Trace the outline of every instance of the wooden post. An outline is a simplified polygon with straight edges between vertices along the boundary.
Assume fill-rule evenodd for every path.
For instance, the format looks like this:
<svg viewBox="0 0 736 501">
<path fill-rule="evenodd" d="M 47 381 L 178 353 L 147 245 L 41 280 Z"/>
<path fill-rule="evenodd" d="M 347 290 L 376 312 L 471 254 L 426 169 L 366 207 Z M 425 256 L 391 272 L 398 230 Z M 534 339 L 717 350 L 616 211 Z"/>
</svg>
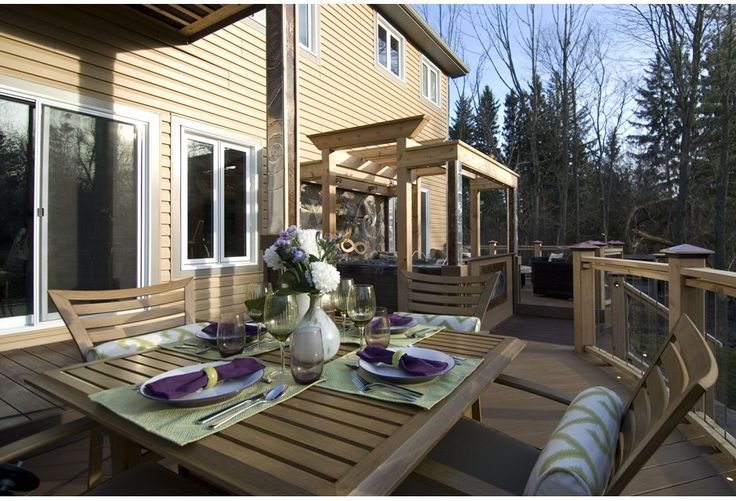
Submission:
<svg viewBox="0 0 736 501">
<path fill-rule="evenodd" d="M 613 354 L 623 360 L 627 360 L 628 344 L 628 323 L 626 298 L 624 285 L 625 281 L 625 275 L 615 274 L 609 274 L 609 286 L 611 298 L 611 327 L 613 347 Z"/>
<path fill-rule="evenodd" d="M 412 223 L 411 219 L 412 211 L 412 183 L 410 169 L 398 165 L 397 170 L 396 234 L 397 269 L 398 309 L 405 312 L 407 306 L 407 287 L 405 281 L 401 279 L 401 270 L 412 271 Z M 400 137 L 397 141 L 397 158 L 401 158 L 406 146 L 406 139 Z"/>
<path fill-rule="evenodd" d="M 517 213 L 518 202 L 517 197 L 517 190 L 512 187 L 507 187 L 507 253 L 516 254 L 518 247 L 518 236 Z"/>
<path fill-rule="evenodd" d="M 617 240 L 611 240 L 613 241 L 608 241 L 608 246 L 616 250 L 619 258 L 623 258 L 623 254 L 625 242 Z"/>
<path fill-rule="evenodd" d="M 493 256 L 497 255 L 497 250 L 498 241 L 494 240 L 490 240 L 488 243 L 489 249 L 489 255 Z"/>
<path fill-rule="evenodd" d="M 669 329 L 671 333 L 682 314 L 687 314 L 701 332 L 705 333 L 705 294 L 704 290 L 686 287 L 685 283 L 686 279 L 681 275 L 680 270 L 684 268 L 701 268 L 706 266 L 706 260 L 714 251 L 684 244 L 662 250 L 667 257 L 669 273 Z"/>
<path fill-rule="evenodd" d="M 413 257 L 417 251 L 421 251 L 422 231 L 423 226 L 422 217 L 421 190 L 421 179 L 417 179 L 412 186 L 412 251 L 411 255 L 413 261 Z"/>
<path fill-rule="evenodd" d="M 275 4 L 266 6 L 266 90 L 267 186 L 268 220 L 264 235 L 276 235 L 287 226 L 291 224 L 298 225 L 298 214 L 299 173 L 298 168 L 299 150 L 297 134 L 297 91 L 296 78 L 297 72 L 295 14 L 295 6 L 291 4 Z"/>
<path fill-rule="evenodd" d="M 706 267 L 706 261 L 713 251 L 686 244 L 676 246 L 662 250 L 668 259 L 669 281 L 669 315 L 668 324 L 670 333 L 674 331 L 674 327 L 682 314 L 687 314 L 697 328 L 705 336 L 705 291 L 701 289 L 686 287 L 686 278 L 680 273 L 683 268 L 701 268 Z M 708 415 L 713 416 L 715 403 L 713 390 L 707 392 L 696 407 L 701 410 L 705 409 Z"/>
<path fill-rule="evenodd" d="M 460 161 L 455 160 L 447 161 L 447 247 L 447 264 L 450 266 L 458 266 L 462 261 L 462 168 Z"/>
<path fill-rule="evenodd" d="M 543 253 L 542 247 L 543 243 L 541 240 L 537 240 L 533 242 L 534 248 L 533 253 L 533 257 L 542 257 Z"/>
<path fill-rule="evenodd" d="M 481 229 L 480 206 L 480 191 L 471 180 L 470 187 L 470 221 L 471 253 L 471 257 L 476 257 L 481 255 L 480 237 Z"/>
<path fill-rule="evenodd" d="M 328 150 L 322 150 L 322 163 L 327 167 L 325 173 L 322 177 L 322 233 L 326 236 L 334 236 L 337 232 L 336 221 L 337 199 L 336 192 L 337 178 L 334 173 L 334 169 L 336 162 L 335 156 Z"/>
<path fill-rule="evenodd" d="M 573 254 L 573 286 L 574 318 L 574 345 L 577 352 L 583 353 L 586 346 L 595 345 L 595 307 L 594 303 L 595 275 L 595 270 L 588 266 L 584 268 L 582 262 L 583 258 L 594 257 L 598 246 L 585 243 L 580 243 L 570 247 Z"/>
</svg>

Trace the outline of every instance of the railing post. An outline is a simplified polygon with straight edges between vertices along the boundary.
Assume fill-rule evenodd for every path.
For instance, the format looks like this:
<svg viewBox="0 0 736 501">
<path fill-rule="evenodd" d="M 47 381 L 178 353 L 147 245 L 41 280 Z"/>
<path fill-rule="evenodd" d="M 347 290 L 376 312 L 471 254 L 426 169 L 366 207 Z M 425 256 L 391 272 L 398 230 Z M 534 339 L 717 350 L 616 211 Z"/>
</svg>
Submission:
<svg viewBox="0 0 736 501">
<path fill-rule="evenodd" d="M 673 331 L 675 325 L 683 313 L 687 314 L 698 329 L 705 335 L 705 291 L 697 288 L 687 287 L 685 278 L 680 271 L 685 268 L 701 268 L 706 267 L 706 261 L 713 251 L 686 244 L 676 246 L 662 250 L 668 259 L 669 281 L 669 319 L 668 324 L 669 332 Z M 705 409 L 707 415 L 713 416 L 715 403 L 714 391 L 708 391 L 695 408 L 701 411 Z"/>
<path fill-rule="evenodd" d="M 617 357 L 623 360 L 627 360 L 628 344 L 628 321 L 626 297 L 624 285 L 625 275 L 617 274 L 609 274 L 609 287 L 611 298 L 611 326 L 613 349 L 613 354 Z"/>
<path fill-rule="evenodd" d="M 543 242 L 541 240 L 537 240 L 533 242 L 534 247 L 533 254 L 534 257 L 542 257 L 542 246 Z"/>
<path fill-rule="evenodd" d="M 616 240 L 612 240 L 607 242 L 608 246 L 616 250 L 619 258 L 623 258 L 623 252 L 625 243 L 622 241 Z"/>
<path fill-rule="evenodd" d="M 497 255 L 497 245 L 499 243 L 495 240 L 490 240 L 488 243 L 489 251 L 489 255 L 493 256 Z"/>
<path fill-rule="evenodd" d="M 587 345 L 595 345 L 595 313 L 594 308 L 595 270 L 589 266 L 584 267 L 582 262 L 584 258 L 594 257 L 597 246 L 585 243 L 580 243 L 569 247 L 573 253 L 573 291 L 574 313 L 574 343 L 576 351 L 582 353 Z M 536 253 L 537 242 L 535 242 L 535 251 Z"/>
</svg>

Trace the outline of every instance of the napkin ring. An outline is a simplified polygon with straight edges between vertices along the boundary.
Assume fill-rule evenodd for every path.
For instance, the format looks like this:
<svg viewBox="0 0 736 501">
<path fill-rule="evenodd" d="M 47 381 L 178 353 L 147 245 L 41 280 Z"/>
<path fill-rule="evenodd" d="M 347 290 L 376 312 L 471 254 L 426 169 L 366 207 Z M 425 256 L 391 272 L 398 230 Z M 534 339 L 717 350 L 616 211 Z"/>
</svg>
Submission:
<svg viewBox="0 0 736 501">
<path fill-rule="evenodd" d="M 405 352 L 400 350 L 396 350 L 398 351 L 395 351 L 392 357 L 392 364 L 394 367 L 398 367 L 400 358 L 405 354 Z"/>
<path fill-rule="evenodd" d="M 207 367 L 203 369 L 208 379 L 206 386 L 203 388 L 206 390 L 211 388 L 217 384 L 219 377 L 217 372 L 214 367 Z"/>
</svg>

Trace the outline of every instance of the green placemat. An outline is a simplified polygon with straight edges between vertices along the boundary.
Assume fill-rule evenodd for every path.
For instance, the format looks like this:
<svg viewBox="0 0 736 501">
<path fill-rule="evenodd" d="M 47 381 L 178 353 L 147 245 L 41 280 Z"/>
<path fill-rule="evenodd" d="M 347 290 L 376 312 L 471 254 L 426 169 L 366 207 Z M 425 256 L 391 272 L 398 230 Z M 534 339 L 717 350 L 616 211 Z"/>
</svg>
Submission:
<svg viewBox="0 0 736 501">
<path fill-rule="evenodd" d="M 267 339 L 262 340 L 259 346 L 254 345 L 248 346 L 242 353 L 225 358 L 221 357 L 218 351 L 216 343 L 209 341 L 197 339 L 181 342 L 162 344 L 161 347 L 167 350 L 189 355 L 193 355 L 210 360 L 229 360 L 246 356 L 252 356 L 280 349 L 277 341 L 269 336 Z M 197 352 L 201 348 L 208 348 L 203 352 Z M 289 346 L 287 342 L 284 346 Z"/>
<path fill-rule="evenodd" d="M 361 395 L 380 400 L 415 405 L 426 409 L 430 409 L 448 395 L 469 375 L 481 364 L 482 359 L 476 358 L 466 358 L 461 366 L 456 364 L 454 368 L 447 373 L 424 383 L 405 385 L 413 390 L 418 391 L 424 394 L 415 401 L 411 402 L 376 388 L 366 392 L 360 392 L 353 384 L 351 380 L 351 373 L 358 362 L 357 352 L 352 352 L 325 364 L 322 376 L 323 380 L 318 386 L 342 392 Z M 361 370 L 361 375 L 366 379 L 373 381 L 379 380 Z"/>
<path fill-rule="evenodd" d="M 287 384 L 287 390 L 275 401 L 258 405 L 241 413 L 239 417 L 215 430 L 211 429 L 207 425 L 197 424 L 196 420 L 245 399 L 250 395 L 270 390 L 277 384 L 260 381 L 246 389 L 239 395 L 226 401 L 206 406 L 187 408 L 177 407 L 143 397 L 135 385 L 128 385 L 98 392 L 90 395 L 90 399 L 106 407 L 117 414 L 150 432 L 180 445 L 185 445 L 225 429 L 242 420 L 280 403 L 302 392 L 313 385 Z M 265 373 L 272 371 L 277 365 L 263 362 L 266 366 Z"/>
<path fill-rule="evenodd" d="M 446 328 L 443 326 L 435 326 L 424 324 L 419 324 L 402 332 L 391 335 L 389 346 L 396 347 L 403 347 L 438 333 Z M 349 334 L 341 337 L 341 343 L 359 345 L 359 336 Z"/>
</svg>

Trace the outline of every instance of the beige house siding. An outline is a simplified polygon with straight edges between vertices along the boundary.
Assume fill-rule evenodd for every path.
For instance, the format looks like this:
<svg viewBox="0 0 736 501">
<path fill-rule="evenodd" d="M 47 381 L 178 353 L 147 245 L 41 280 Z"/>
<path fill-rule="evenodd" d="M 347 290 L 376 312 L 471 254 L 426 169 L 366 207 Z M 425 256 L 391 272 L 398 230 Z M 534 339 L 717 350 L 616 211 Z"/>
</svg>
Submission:
<svg viewBox="0 0 736 501">
<path fill-rule="evenodd" d="M 168 41 L 165 33 L 121 5 L 1 5 L 0 10 L 0 74 L 68 92 L 157 114 L 160 118 L 159 164 L 150 167 L 158 170 L 159 192 L 158 281 L 172 280 L 172 115 L 230 131 L 265 143 L 265 29 L 253 20 L 241 21 L 188 45 Z M 308 134 L 425 113 L 432 118 L 418 139 L 445 138 L 447 131 L 447 78 L 441 78 L 441 108 L 420 97 L 420 52 L 405 39 L 405 79 L 403 83 L 375 64 L 375 11 L 367 5 L 319 4 L 319 53 L 317 58 L 300 49 L 300 142 L 302 162 L 318 158 L 318 152 L 306 138 Z M 197 278 L 197 318 L 216 318 L 221 310 L 243 306 L 242 284 L 261 279 L 260 272 Z M 20 336 L 40 342 L 64 336 L 65 330 L 41 328 L 30 332 L 0 336 L 0 350 L 16 347 Z M 433 214 L 445 205 L 444 177 L 422 181 L 432 189 Z M 445 217 L 432 217 L 432 247 L 443 247 Z M 262 180 L 260 207 L 262 220 L 266 222 L 267 192 Z"/>
</svg>

